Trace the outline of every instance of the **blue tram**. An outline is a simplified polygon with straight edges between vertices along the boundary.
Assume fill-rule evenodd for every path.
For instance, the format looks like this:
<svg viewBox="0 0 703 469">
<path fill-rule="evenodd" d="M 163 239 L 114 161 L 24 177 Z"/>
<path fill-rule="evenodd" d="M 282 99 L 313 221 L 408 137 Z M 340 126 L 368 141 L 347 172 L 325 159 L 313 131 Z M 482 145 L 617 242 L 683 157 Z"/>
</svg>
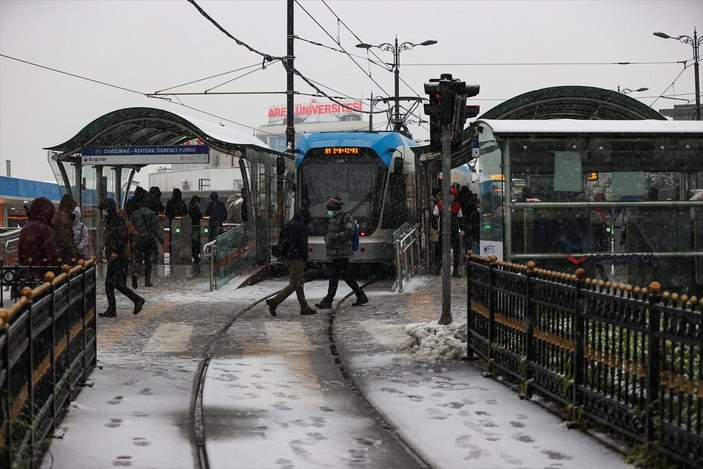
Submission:
<svg viewBox="0 0 703 469">
<path fill-rule="evenodd" d="M 393 260 L 392 233 L 405 223 L 416 219 L 416 191 L 414 142 L 398 132 L 378 131 L 362 132 L 337 132 L 300 134 L 297 141 L 298 153 L 295 162 L 297 173 L 297 197 L 299 206 L 310 209 L 312 217 L 309 245 L 309 261 L 314 262 L 326 262 L 324 238 L 328 224 L 326 202 L 330 197 L 339 196 L 345 203 L 344 209 L 351 214 L 360 226 L 361 241 L 359 249 L 352 258 L 351 262 L 390 264 Z"/>
</svg>

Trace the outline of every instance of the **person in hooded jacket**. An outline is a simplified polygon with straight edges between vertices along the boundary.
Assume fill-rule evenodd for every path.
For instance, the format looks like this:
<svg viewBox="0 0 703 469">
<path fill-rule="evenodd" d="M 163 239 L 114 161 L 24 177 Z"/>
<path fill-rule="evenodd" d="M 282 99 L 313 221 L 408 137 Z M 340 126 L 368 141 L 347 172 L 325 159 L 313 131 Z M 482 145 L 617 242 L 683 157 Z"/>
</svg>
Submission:
<svg viewBox="0 0 703 469">
<path fill-rule="evenodd" d="M 129 249 L 127 228 L 124 220 L 118 215 L 116 202 L 111 199 L 104 199 L 99 206 L 105 220 L 104 239 L 105 256 L 108 262 L 105 277 L 105 290 L 108 302 L 108 309 L 103 313 L 98 313 L 99 317 L 116 317 L 116 302 L 114 290 L 117 290 L 129 298 L 134 304 L 133 315 L 139 314 L 146 300 L 137 294 L 126 285 L 128 262 L 130 256 Z"/>
<path fill-rule="evenodd" d="M 304 207 L 297 211 L 292 220 L 288 221 L 283 227 L 279 241 L 283 253 L 282 258 L 289 273 L 289 284 L 281 290 L 272 298 L 266 300 L 271 315 L 276 317 L 276 308 L 281 303 L 295 290 L 300 306 L 300 315 L 313 315 L 317 311 L 310 307 L 305 299 L 304 286 L 304 273 L 306 261 L 308 257 L 308 225 L 311 219 L 310 211 Z"/>
<path fill-rule="evenodd" d="M 202 216 L 202 212 L 200 204 L 200 199 L 197 195 L 193 195 L 189 201 L 188 210 L 188 214 L 191 220 L 191 247 L 193 262 L 196 266 L 199 266 L 200 262 L 201 239 L 200 232 L 200 227 Z"/>
<path fill-rule="evenodd" d="M 88 229 L 81 219 L 81 209 L 76 205 L 71 215 L 74 238 L 79 254 L 79 258 L 84 259 L 88 259 L 88 244 L 89 246 Z"/>
<path fill-rule="evenodd" d="M 173 219 L 176 217 L 182 217 L 188 215 L 188 208 L 185 202 L 182 197 L 182 193 L 180 189 L 174 188 L 172 192 L 172 198 L 166 203 L 165 210 L 166 217 L 168 218 L 170 224 L 172 224 Z"/>
<path fill-rule="evenodd" d="M 329 271 L 329 282 L 327 295 L 315 306 L 322 309 L 330 309 L 337 290 L 339 279 L 343 279 L 356 295 L 356 300 L 351 306 L 359 306 L 368 303 L 368 298 L 355 280 L 349 267 L 349 258 L 353 255 L 352 242 L 355 235 L 354 219 L 351 215 L 343 210 L 344 202 L 338 197 L 332 197 L 327 202 L 327 212 L 330 219 L 325 240 L 327 256 L 330 260 Z"/>
<path fill-rule="evenodd" d="M 156 186 L 152 186 L 149 190 L 149 198 L 147 198 L 149 203 L 149 207 L 157 216 L 157 218 L 160 213 L 164 213 L 165 208 L 161 200 L 161 193 L 160 188 Z"/>
<path fill-rule="evenodd" d="M 144 189 L 138 186 L 135 190 L 133 196 L 126 202 L 125 207 L 128 217 L 129 217 L 142 205 L 148 201 L 149 193 Z"/>
<path fill-rule="evenodd" d="M 77 206 L 75 199 L 69 194 L 64 194 L 61 199 L 59 204 L 59 208 L 54 214 L 51 223 L 55 231 L 55 240 L 58 251 L 60 262 L 66 263 L 73 262 L 79 258 L 79 253 L 74 236 L 73 227 L 73 222 L 71 215 Z"/>
<path fill-rule="evenodd" d="M 225 204 L 220 200 L 217 192 L 213 192 L 209 195 L 210 201 L 207 207 L 204 216 L 209 217 L 208 236 L 208 240 L 211 241 L 215 239 L 222 231 L 222 226 L 227 217 L 227 210 Z"/>
<path fill-rule="evenodd" d="M 55 232 L 51 224 L 55 211 L 55 207 L 51 201 L 43 196 L 33 200 L 28 212 L 29 222 L 21 229 L 18 242 L 19 265 L 26 266 L 58 265 L 58 253 L 55 241 Z"/>
<path fill-rule="evenodd" d="M 153 286 L 151 278 L 154 254 L 158 253 L 158 247 L 163 241 L 163 231 L 154 212 L 150 209 L 149 204 L 146 202 L 131 215 L 130 221 L 139 234 L 132 241 L 134 249 L 132 260 L 132 287 L 137 288 L 138 273 L 140 273 L 142 264 L 144 265 L 144 270 L 145 286 L 149 287 Z"/>
</svg>

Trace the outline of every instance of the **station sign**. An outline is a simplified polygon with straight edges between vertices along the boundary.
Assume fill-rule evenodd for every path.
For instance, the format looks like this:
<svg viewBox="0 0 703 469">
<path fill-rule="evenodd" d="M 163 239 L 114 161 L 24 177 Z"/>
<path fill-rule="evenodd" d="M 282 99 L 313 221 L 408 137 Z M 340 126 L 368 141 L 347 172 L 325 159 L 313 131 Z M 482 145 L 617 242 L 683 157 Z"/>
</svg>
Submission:
<svg viewBox="0 0 703 469">
<path fill-rule="evenodd" d="M 209 163 L 209 145 L 154 145 L 152 146 L 103 146 L 85 147 L 82 152 L 81 164 L 88 165 L 135 165 L 158 164 L 180 164 Z"/>
</svg>

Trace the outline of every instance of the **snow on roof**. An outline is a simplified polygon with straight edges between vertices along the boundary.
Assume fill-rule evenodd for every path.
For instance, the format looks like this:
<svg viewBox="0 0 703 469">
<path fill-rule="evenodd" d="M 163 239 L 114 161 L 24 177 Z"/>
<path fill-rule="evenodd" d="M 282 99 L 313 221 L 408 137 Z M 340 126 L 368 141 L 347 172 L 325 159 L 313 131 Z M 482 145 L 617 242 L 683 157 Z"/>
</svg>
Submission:
<svg viewBox="0 0 703 469">
<path fill-rule="evenodd" d="M 488 126 L 494 134 L 545 134 L 564 133 L 568 134 L 589 133 L 630 133 L 635 134 L 648 133 L 673 133 L 688 134 L 703 133 L 703 121 L 676 121 L 654 120 L 582 120 L 564 119 L 542 120 L 522 120 L 478 119 L 475 124 L 481 126 Z"/>
<path fill-rule="evenodd" d="M 219 125 L 206 120 L 179 113 L 173 113 L 190 122 L 211 137 L 224 142 L 241 145 L 253 145 L 264 148 L 271 149 L 268 145 L 256 137 L 247 133 L 221 124 Z"/>
</svg>

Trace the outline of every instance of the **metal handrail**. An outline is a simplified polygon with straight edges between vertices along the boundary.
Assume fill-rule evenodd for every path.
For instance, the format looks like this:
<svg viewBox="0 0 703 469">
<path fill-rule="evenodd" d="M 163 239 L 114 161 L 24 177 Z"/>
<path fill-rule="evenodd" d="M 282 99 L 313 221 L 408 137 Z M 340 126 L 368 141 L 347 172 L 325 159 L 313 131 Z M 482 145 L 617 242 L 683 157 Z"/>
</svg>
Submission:
<svg viewBox="0 0 703 469">
<path fill-rule="evenodd" d="M 396 263 L 396 279 L 394 287 L 399 293 L 403 291 L 403 280 L 409 280 L 411 273 L 415 272 L 419 266 L 421 257 L 420 252 L 420 224 L 415 224 L 414 226 L 406 227 L 405 231 L 395 230 L 394 235 L 394 247 Z"/>
<path fill-rule="evenodd" d="M 202 252 L 202 257 L 205 259 L 209 258 L 209 263 L 210 291 L 214 291 L 216 287 L 215 278 L 215 254 L 217 250 L 217 237 L 213 240 L 203 245 Z"/>
</svg>

